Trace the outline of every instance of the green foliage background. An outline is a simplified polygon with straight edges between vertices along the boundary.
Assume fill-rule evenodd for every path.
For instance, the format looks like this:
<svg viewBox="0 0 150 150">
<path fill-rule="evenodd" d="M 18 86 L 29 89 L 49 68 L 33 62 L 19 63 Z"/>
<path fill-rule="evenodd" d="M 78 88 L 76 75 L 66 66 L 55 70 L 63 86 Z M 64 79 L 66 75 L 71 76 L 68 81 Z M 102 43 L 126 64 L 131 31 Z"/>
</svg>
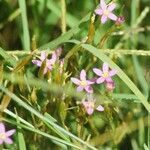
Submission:
<svg viewBox="0 0 150 150">
<path fill-rule="evenodd" d="M 47 150 L 70 149 L 97 149 L 106 150 L 110 149 L 121 150 L 131 149 L 136 150 L 148 150 L 150 147 L 150 120 L 149 116 L 150 110 L 149 98 L 150 70 L 149 60 L 150 54 L 150 24 L 149 19 L 150 15 L 149 0 L 129 0 L 115 1 L 117 4 L 117 9 L 113 12 L 117 15 L 125 16 L 125 21 L 121 27 L 117 28 L 111 33 L 110 32 L 114 24 L 110 19 L 105 25 L 100 24 L 100 18 L 96 16 L 94 22 L 90 22 L 92 15 L 95 9 L 99 4 L 99 0 L 16 0 L 0 0 L 0 78 L 1 120 L 5 122 L 11 128 L 17 128 L 17 132 L 14 137 L 14 145 L 1 145 L 2 148 L 25 150 L 37 150 L 43 149 Z M 101 113 L 95 111 L 94 115 L 90 116 L 87 115 L 81 103 L 85 93 L 77 93 L 75 88 L 70 81 L 70 76 L 74 76 L 78 77 L 81 70 L 84 69 L 88 72 L 88 77 L 92 78 L 94 75 L 92 71 L 93 67 L 101 67 L 103 62 L 108 62 L 109 66 L 118 70 L 118 76 L 114 78 L 116 84 L 116 88 L 113 93 L 108 93 L 103 86 L 95 86 L 95 95 L 98 104 L 102 104 L 105 108 L 105 111 Z M 59 65 L 56 65 L 54 70 L 49 74 L 44 77 L 40 74 L 40 70 L 32 64 L 31 60 L 40 54 L 40 50 L 46 50 L 49 55 L 60 46 L 64 49 L 61 58 L 65 58 L 64 71 L 62 75 L 58 74 Z M 103 44 L 99 47 L 101 39 L 106 38 Z M 87 37 L 93 40 L 86 41 Z M 66 9 L 63 5 L 65 1 Z"/>
</svg>

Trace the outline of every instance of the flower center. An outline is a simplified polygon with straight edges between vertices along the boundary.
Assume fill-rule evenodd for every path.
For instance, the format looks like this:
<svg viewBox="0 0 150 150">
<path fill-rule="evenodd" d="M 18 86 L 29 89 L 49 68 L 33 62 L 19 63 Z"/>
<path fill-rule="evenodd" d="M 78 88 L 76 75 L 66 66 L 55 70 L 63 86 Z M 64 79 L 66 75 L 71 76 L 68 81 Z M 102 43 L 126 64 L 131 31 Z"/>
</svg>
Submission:
<svg viewBox="0 0 150 150">
<path fill-rule="evenodd" d="M 82 86 L 87 86 L 87 82 L 85 81 L 81 81 L 80 84 Z"/>
<path fill-rule="evenodd" d="M 5 139 L 6 138 L 6 134 L 4 133 L 0 133 L 0 139 Z"/>
<path fill-rule="evenodd" d="M 104 72 L 102 76 L 105 78 L 107 78 L 109 76 L 108 72 Z"/>
<path fill-rule="evenodd" d="M 105 16 L 108 16 L 110 12 L 106 9 L 103 13 Z"/>
</svg>

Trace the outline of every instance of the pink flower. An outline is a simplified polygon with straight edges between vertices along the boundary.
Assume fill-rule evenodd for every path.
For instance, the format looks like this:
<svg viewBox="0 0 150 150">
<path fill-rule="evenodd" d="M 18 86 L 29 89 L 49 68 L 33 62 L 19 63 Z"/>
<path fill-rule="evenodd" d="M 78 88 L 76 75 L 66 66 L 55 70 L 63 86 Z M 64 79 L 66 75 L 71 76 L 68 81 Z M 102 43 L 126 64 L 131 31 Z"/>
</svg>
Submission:
<svg viewBox="0 0 150 150">
<path fill-rule="evenodd" d="M 108 18 L 114 21 L 118 20 L 117 19 L 117 16 L 112 13 L 113 10 L 115 9 L 116 5 L 114 2 L 112 2 L 107 5 L 104 0 L 100 0 L 100 7 L 97 9 L 95 11 L 96 14 L 101 16 L 101 22 L 104 24 L 107 20 Z"/>
<path fill-rule="evenodd" d="M 104 107 L 100 105 L 99 106 L 95 108 L 95 102 L 92 96 L 88 95 L 87 98 L 87 100 L 82 101 L 82 103 L 88 115 L 92 115 L 95 109 L 101 112 L 102 111 L 104 111 Z"/>
<path fill-rule="evenodd" d="M 114 69 L 113 69 L 109 71 L 109 68 L 107 63 L 104 63 L 102 69 L 102 70 L 95 68 L 93 69 L 94 73 L 98 75 L 99 77 L 96 81 L 97 85 L 98 84 L 102 83 L 106 81 L 107 82 L 113 82 L 111 78 L 113 76 L 118 72 Z"/>
<path fill-rule="evenodd" d="M 47 55 L 46 52 L 42 51 L 44 52 L 41 52 L 40 60 L 32 60 L 32 63 L 38 65 L 36 66 L 41 67 L 42 63 L 45 61 L 46 61 L 46 65 L 44 69 L 44 74 L 46 74 L 48 70 L 52 70 L 52 64 L 54 63 L 55 59 L 55 57 L 54 59 L 52 55 L 52 59 L 47 59 Z"/>
<path fill-rule="evenodd" d="M 4 143 L 8 144 L 12 144 L 13 142 L 11 138 L 10 137 L 11 135 L 15 133 L 16 130 L 14 129 L 7 131 L 5 131 L 5 127 L 3 123 L 0 123 L 0 145 Z"/>
<path fill-rule="evenodd" d="M 115 85 L 114 81 L 110 82 L 106 82 L 106 87 L 108 91 L 112 92 L 114 90 L 115 86 Z"/>
<path fill-rule="evenodd" d="M 77 85 L 78 85 L 77 90 L 78 91 L 83 91 L 84 90 L 89 93 L 93 93 L 93 88 L 92 90 L 91 84 L 93 84 L 95 83 L 89 80 L 86 80 L 86 74 L 85 70 L 82 70 L 80 74 L 80 80 L 76 78 L 71 78 L 71 81 Z"/>
<path fill-rule="evenodd" d="M 32 63 L 38 65 L 36 66 L 41 67 L 42 63 L 45 61 L 46 61 L 46 65 L 44 69 L 44 74 L 46 74 L 48 70 L 52 70 L 54 65 L 59 58 L 60 54 L 61 54 L 61 50 L 59 49 L 55 49 L 57 50 L 53 52 L 52 55 L 51 59 L 47 59 L 47 55 L 45 51 L 42 51 L 41 53 L 40 60 L 32 60 Z"/>
<path fill-rule="evenodd" d="M 123 23 L 124 23 L 125 19 L 124 16 L 119 16 L 116 21 L 115 23 L 118 27 L 119 26 Z"/>
</svg>

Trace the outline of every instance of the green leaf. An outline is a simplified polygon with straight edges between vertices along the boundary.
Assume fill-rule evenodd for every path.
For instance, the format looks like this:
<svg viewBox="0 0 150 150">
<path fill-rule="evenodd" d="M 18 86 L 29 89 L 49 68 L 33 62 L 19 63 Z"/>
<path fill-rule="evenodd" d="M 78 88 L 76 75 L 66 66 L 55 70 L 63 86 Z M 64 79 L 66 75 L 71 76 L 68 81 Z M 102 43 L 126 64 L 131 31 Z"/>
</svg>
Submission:
<svg viewBox="0 0 150 150">
<path fill-rule="evenodd" d="M 9 62 L 12 66 L 16 64 L 16 62 L 15 58 L 11 56 L 8 54 L 7 53 L 7 52 L 0 47 L 0 56 L 2 56 L 5 60 L 5 61 Z"/>
<path fill-rule="evenodd" d="M 18 0 L 20 9 L 21 11 L 22 20 L 23 32 L 23 45 L 25 50 L 30 50 L 30 38 L 28 26 L 27 16 L 26 9 L 26 5 L 25 0 Z"/>
</svg>

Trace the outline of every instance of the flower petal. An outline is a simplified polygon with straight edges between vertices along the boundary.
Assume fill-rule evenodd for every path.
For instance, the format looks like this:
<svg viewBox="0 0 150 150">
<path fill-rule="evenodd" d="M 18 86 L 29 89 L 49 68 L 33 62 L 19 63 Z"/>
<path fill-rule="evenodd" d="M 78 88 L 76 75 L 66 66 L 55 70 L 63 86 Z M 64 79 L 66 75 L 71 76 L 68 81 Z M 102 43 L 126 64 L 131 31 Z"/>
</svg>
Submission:
<svg viewBox="0 0 150 150">
<path fill-rule="evenodd" d="M 113 76 L 117 74 L 117 70 L 113 69 L 110 71 L 109 72 L 109 76 Z"/>
<path fill-rule="evenodd" d="M 93 68 L 93 72 L 99 76 L 102 76 L 103 72 L 102 74 L 102 70 L 95 68 Z"/>
<path fill-rule="evenodd" d="M 82 71 L 81 69 L 80 78 L 80 79 L 85 81 L 86 79 L 86 73 L 84 69 Z"/>
<path fill-rule="evenodd" d="M 0 126 L 0 133 L 5 133 L 5 126 L 1 121 Z"/>
<path fill-rule="evenodd" d="M 91 80 L 86 80 L 86 83 L 89 85 L 96 83 L 95 82 Z"/>
<path fill-rule="evenodd" d="M 86 86 L 85 88 L 86 92 L 91 93 L 93 93 L 93 88 L 90 86 Z"/>
<path fill-rule="evenodd" d="M 86 111 L 88 115 L 92 115 L 94 111 L 95 110 L 91 107 L 87 108 L 86 107 Z"/>
<path fill-rule="evenodd" d="M 88 107 L 89 107 L 89 102 L 87 101 L 83 101 L 82 103 L 85 108 Z"/>
<path fill-rule="evenodd" d="M 8 138 L 4 139 L 4 142 L 7 144 L 12 144 L 13 143 L 12 139 Z"/>
<path fill-rule="evenodd" d="M 54 64 L 55 63 L 57 59 L 57 55 L 55 51 L 54 53 L 53 51 L 52 56 L 50 60 L 52 61 L 50 62 Z"/>
<path fill-rule="evenodd" d="M 110 78 L 112 77 L 107 77 L 106 80 L 106 82 L 112 82 L 114 81 Z"/>
<path fill-rule="evenodd" d="M 10 130 L 5 133 L 7 137 L 8 137 L 15 133 L 16 131 L 17 130 L 14 129 Z"/>
<path fill-rule="evenodd" d="M 117 16 L 112 13 L 109 13 L 108 18 L 110 18 L 112 20 L 116 21 L 117 20 Z"/>
<path fill-rule="evenodd" d="M 114 3 L 112 3 L 108 5 L 107 9 L 111 12 L 112 11 L 116 8 L 116 4 Z"/>
<path fill-rule="evenodd" d="M 83 91 L 83 87 L 82 86 L 78 86 L 77 89 L 78 93 L 79 92 Z"/>
<path fill-rule="evenodd" d="M 103 70 L 104 74 L 106 72 L 107 73 L 109 69 L 108 64 L 109 63 L 103 63 L 103 68 L 102 66 Z"/>
<path fill-rule="evenodd" d="M 107 16 L 106 15 L 102 15 L 101 19 L 101 23 L 104 24 L 107 20 Z"/>
<path fill-rule="evenodd" d="M 105 80 L 105 78 L 101 77 L 97 79 L 96 82 L 98 84 L 103 83 Z"/>
<path fill-rule="evenodd" d="M 95 13 L 98 15 L 102 15 L 103 14 L 103 10 L 100 8 L 99 8 L 95 10 Z"/>
<path fill-rule="evenodd" d="M 104 11 L 107 7 L 107 6 L 104 0 L 101 0 L 100 2 L 100 6 Z"/>
<path fill-rule="evenodd" d="M 100 105 L 95 109 L 99 111 L 104 111 L 104 107 Z"/>
<path fill-rule="evenodd" d="M 51 63 L 47 63 L 47 68 L 50 70 L 52 70 L 53 67 Z"/>
<path fill-rule="evenodd" d="M 71 81 L 77 85 L 81 84 L 80 83 L 80 80 L 76 78 L 73 78 L 72 76 Z"/>
<path fill-rule="evenodd" d="M 35 64 L 40 67 L 42 65 L 42 61 L 36 60 L 32 60 L 32 63 Z"/>
<path fill-rule="evenodd" d="M 45 51 L 43 51 L 42 50 L 40 59 L 43 61 L 46 59 L 47 55 Z"/>
</svg>

